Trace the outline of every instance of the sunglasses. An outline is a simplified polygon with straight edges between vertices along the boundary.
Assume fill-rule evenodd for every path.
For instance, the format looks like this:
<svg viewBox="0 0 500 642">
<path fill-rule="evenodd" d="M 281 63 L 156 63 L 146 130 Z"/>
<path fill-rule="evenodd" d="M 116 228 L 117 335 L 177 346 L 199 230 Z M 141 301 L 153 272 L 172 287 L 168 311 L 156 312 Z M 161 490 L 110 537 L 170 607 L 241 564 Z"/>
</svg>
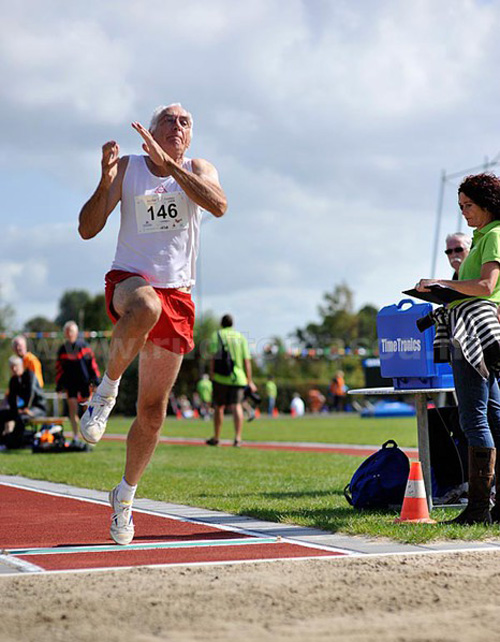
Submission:
<svg viewBox="0 0 500 642">
<path fill-rule="evenodd" d="M 464 248 L 460 247 L 456 247 L 454 248 L 450 248 L 445 250 L 445 254 L 449 256 L 450 255 L 453 253 L 462 253 L 464 252 Z"/>
<path fill-rule="evenodd" d="M 189 129 L 191 126 L 191 121 L 189 117 L 181 115 L 181 116 L 166 114 L 162 119 L 162 121 L 167 123 L 169 127 L 173 127 L 178 120 L 180 127 L 184 129 Z"/>
</svg>

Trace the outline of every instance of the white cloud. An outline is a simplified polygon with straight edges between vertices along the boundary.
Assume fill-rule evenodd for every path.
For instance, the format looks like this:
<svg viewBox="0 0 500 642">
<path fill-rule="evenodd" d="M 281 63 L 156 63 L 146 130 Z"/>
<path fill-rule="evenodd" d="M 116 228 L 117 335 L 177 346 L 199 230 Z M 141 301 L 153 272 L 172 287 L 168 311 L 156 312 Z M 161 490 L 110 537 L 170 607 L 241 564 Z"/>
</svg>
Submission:
<svg viewBox="0 0 500 642">
<path fill-rule="evenodd" d="M 0 46 L 0 54 L 4 60 L 8 60 L 8 82 L 3 85 L 2 97 L 15 108 L 34 112 L 49 109 L 71 112 L 72 118 L 83 119 L 87 125 L 103 123 L 108 124 L 131 116 L 134 102 L 134 93 L 131 86 L 126 81 L 130 60 L 129 52 L 125 46 L 115 40 L 99 25 L 86 22 L 73 22 L 55 18 L 49 31 L 35 23 L 6 20 L 3 24 Z"/>
</svg>

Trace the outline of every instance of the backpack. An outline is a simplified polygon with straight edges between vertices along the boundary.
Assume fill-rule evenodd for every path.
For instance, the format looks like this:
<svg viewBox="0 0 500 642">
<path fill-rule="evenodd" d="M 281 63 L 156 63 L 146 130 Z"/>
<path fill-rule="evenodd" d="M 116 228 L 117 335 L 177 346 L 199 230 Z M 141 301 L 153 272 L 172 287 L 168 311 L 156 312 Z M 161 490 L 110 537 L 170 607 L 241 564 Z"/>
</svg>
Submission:
<svg viewBox="0 0 500 642">
<path fill-rule="evenodd" d="M 49 423 L 42 425 L 41 429 L 35 434 L 32 446 L 32 453 L 58 452 L 63 451 L 65 447 L 65 439 L 62 427 L 58 425 L 52 425 Z"/>
<path fill-rule="evenodd" d="M 344 495 L 349 504 L 358 509 L 386 509 L 394 505 L 401 505 L 403 501 L 409 474 L 410 464 L 407 455 L 399 449 L 395 440 L 388 440 L 383 444 L 381 449 L 366 459 L 355 472 L 351 480 L 344 489 Z"/>
<path fill-rule="evenodd" d="M 227 347 L 224 343 L 220 332 L 216 333 L 218 334 L 219 347 L 218 351 L 214 358 L 214 373 L 224 376 L 228 376 L 232 375 L 234 368 L 234 362 L 229 351 Z"/>
<path fill-rule="evenodd" d="M 57 453 L 80 452 L 89 452 L 92 448 L 86 443 L 75 440 L 70 442 L 66 442 L 62 426 L 49 424 L 43 424 L 40 430 L 34 436 L 32 447 L 32 453 Z"/>
</svg>

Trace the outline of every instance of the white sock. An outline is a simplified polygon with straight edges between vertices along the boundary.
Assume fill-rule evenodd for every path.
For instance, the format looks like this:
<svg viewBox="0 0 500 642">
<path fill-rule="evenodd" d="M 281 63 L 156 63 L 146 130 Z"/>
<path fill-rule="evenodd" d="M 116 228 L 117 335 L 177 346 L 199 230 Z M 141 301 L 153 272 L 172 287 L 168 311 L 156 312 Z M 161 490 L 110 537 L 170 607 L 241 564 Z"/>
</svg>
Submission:
<svg viewBox="0 0 500 642">
<path fill-rule="evenodd" d="M 97 388 L 97 392 L 101 395 L 105 397 L 116 397 L 118 393 L 118 390 L 121 378 L 114 380 L 110 379 L 107 373 L 105 373 L 102 378 L 101 382 Z"/>
<path fill-rule="evenodd" d="M 117 497 L 118 501 L 123 502 L 132 503 L 134 498 L 137 487 L 137 485 L 133 486 L 129 485 L 126 481 L 124 476 L 118 486 Z"/>
</svg>

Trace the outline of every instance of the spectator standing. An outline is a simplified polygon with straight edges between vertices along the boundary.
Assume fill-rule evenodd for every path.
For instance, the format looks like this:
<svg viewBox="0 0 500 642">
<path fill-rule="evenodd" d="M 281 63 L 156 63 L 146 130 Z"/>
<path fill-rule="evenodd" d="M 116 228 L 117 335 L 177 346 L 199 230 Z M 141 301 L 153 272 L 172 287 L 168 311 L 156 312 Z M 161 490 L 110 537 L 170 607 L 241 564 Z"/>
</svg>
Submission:
<svg viewBox="0 0 500 642">
<path fill-rule="evenodd" d="M 35 375 L 41 387 L 43 388 L 44 384 L 41 361 L 33 354 L 27 350 L 27 338 L 21 334 L 14 337 L 12 341 L 12 349 L 15 354 L 22 359 L 23 363 L 24 369 L 31 370 Z"/>
<path fill-rule="evenodd" d="M 497 378 L 500 367 L 500 325 L 497 315 L 497 308 L 500 302 L 500 179 L 492 174 L 483 173 L 466 177 L 458 187 L 458 201 L 460 209 L 469 227 L 473 228 L 474 246 L 460 268 L 458 280 L 436 279 L 421 279 L 416 286 L 419 291 L 426 292 L 429 287 L 436 284 L 451 288 L 468 298 L 453 301 L 445 308 L 438 308 L 433 314 L 437 323 L 435 347 L 439 349 L 441 358 L 451 357 L 461 427 L 468 441 L 468 506 L 451 522 L 457 524 L 500 523 L 500 469 L 496 452 L 500 445 L 500 392 Z M 496 502 L 490 513 L 490 496 L 496 473 Z"/>
<path fill-rule="evenodd" d="M 265 390 L 266 388 L 266 394 L 268 402 L 268 415 L 273 415 L 276 406 L 277 392 L 277 386 L 274 380 L 274 376 L 269 375 L 267 380 Z"/>
<path fill-rule="evenodd" d="M 457 280 L 460 267 L 467 257 L 470 251 L 472 240 L 470 236 L 464 233 L 458 232 L 453 234 L 449 234 L 446 238 L 446 248 L 445 253 L 451 266 L 454 271 L 453 280 Z"/>
<path fill-rule="evenodd" d="M 41 387 L 33 371 L 24 368 L 23 361 L 19 356 L 13 356 L 8 360 L 11 371 L 7 396 L 8 408 L 0 410 L 0 444 L 10 448 L 22 447 L 25 426 L 32 418 L 45 415 L 46 410 L 45 401 Z"/>
<path fill-rule="evenodd" d="M 336 374 L 332 379 L 329 389 L 332 399 L 332 409 L 337 412 L 343 411 L 346 392 L 344 374 L 342 370 L 338 370 Z"/>
<path fill-rule="evenodd" d="M 100 377 L 99 369 L 93 352 L 89 345 L 82 339 L 78 338 L 79 330 L 75 321 L 67 321 L 63 328 L 65 341 L 58 350 L 56 364 L 56 391 L 66 393 L 68 408 L 68 414 L 73 433 L 73 439 L 77 442 L 79 431 L 79 404 L 90 399 L 94 387 L 98 385 Z"/>
<path fill-rule="evenodd" d="M 305 404 L 299 393 L 295 392 L 293 395 L 292 400 L 290 405 L 290 409 L 292 416 L 299 417 L 305 415 Z"/>
<path fill-rule="evenodd" d="M 250 355 L 247 340 L 242 334 L 233 329 L 233 319 L 231 315 L 227 314 L 221 318 L 221 329 L 212 336 L 209 348 L 212 357 L 210 365 L 210 376 L 213 382 L 214 428 L 214 436 L 206 441 L 207 445 L 218 446 L 226 406 L 231 408 L 233 416 L 235 435 L 233 444 L 236 448 L 241 445 L 242 436 L 243 414 L 242 402 L 246 385 L 253 393 L 257 390 L 252 378 L 252 369 Z M 232 363 L 228 363 L 223 357 L 224 353 L 229 355 Z M 227 375 L 226 365 L 229 371 Z"/>
<path fill-rule="evenodd" d="M 213 388 L 213 384 L 208 373 L 204 373 L 201 378 L 197 383 L 196 390 L 200 398 L 200 413 L 202 417 L 208 419 L 210 415 L 212 403 Z"/>
</svg>

